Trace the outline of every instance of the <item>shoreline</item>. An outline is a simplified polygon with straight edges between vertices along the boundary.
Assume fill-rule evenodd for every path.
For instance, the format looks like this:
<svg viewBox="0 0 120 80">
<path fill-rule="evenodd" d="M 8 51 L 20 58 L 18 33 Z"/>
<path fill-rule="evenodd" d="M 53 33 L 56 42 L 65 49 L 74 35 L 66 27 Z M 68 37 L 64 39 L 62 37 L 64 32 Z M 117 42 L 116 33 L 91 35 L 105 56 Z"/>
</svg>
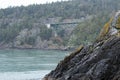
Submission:
<svg viewBox="0 0 120 80">
<path fill-rule="evenodd" d="M 66 50 L 62 49 L 51 49 L 43 48 L 45 49 L 37 48 L 21 48 L 13 47 L 15 48 L 7 47 L 1 48 L 0 46 L 0 50 L 8 50 L 12 49 L 21 50 L 43 50 L 52 51 L 50 50 L 59 51 L 71 51 L 75 50 L 75 48 L 73 49 L 66 49 L 68 50 L 64 49 Z"/>
</svg>

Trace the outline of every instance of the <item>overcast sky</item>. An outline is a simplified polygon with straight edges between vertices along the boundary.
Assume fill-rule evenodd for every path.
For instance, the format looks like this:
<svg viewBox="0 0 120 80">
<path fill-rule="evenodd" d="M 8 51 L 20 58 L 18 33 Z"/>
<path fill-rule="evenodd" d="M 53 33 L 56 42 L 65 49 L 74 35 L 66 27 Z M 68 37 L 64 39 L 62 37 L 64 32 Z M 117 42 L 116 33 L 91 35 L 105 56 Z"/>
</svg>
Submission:
<svg viewBox="0 0 120 80">
<path fill-rule="evenodd" d="M 60 0 L 0 0 L 0 8 L 6 8 L 11 6 L 11 7 L 15 6 L 19 6 L 23 5 L 26 6 L 32 4 L 43 4 L 49 2 L 51 2 L 62 1 Z M 66 0 L 62 0 L 63 1 L 68 1 Z"/>
</svg>

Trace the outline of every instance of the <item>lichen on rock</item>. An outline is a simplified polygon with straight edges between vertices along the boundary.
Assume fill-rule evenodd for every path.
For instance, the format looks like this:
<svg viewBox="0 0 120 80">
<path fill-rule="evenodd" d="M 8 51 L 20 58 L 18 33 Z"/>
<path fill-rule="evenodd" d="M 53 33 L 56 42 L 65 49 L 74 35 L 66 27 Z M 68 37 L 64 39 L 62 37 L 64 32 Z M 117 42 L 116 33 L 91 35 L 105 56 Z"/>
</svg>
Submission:
<svg viewBox="0 0 120 80">
<path fill-rule="evenodd" d="M 119 12 L 115 12 L 117 13 L 105 24 L 100 33 L 96 40 L 98 42 L 102 40 L 108 39 L 110 37 L 114 35 L 116 36 L 120 36 L 120 11 L 117 11 Z"/>
</svg>

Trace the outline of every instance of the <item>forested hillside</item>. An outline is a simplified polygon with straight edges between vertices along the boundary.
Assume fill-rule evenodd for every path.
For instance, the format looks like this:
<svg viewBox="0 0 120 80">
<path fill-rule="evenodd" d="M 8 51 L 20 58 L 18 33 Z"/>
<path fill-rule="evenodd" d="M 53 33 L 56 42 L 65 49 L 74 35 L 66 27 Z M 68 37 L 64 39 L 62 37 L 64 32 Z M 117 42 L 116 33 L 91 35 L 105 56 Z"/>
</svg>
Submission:
<svg viewBox="0 0 120 80">
<path fill-rule="evenodd" d="M 99 31 L 105 22 L 108 21 L 110 15 L 111 15 L 116 11 L 120 9 L 120 0 L 74 0 L 69 0 L 71 1 L 66 1 L 51 3 L 36 5 L 32 5 L 25 7 L 24 6 L 18 7 L 11 7 L 4 9 L 0 9 L 0 48 L 6 47 L 17 48 L 36 48 L 45 49 L 45 48 L 49 49 L 53 49 L 57 48 L 58 49 L 63 48 L 67 46 L 71 46 L 83 44 L 90 44 L 99 32 Z M 77 20 L 75 19 L 80 19 L 80 20 L 84 19 L 79 25 L 75 27 L 75 25 L 63 26 L 58 30 L 57 31 L 58 35 L 56 37 L 54 34 L 55 31 L 51 28 L 47 28 L 46 23 L 54 23 L 70 21 Z M 74 26 L 74 28 L 72 27 L 68 27 L 70 26 Z"/>
</svg>

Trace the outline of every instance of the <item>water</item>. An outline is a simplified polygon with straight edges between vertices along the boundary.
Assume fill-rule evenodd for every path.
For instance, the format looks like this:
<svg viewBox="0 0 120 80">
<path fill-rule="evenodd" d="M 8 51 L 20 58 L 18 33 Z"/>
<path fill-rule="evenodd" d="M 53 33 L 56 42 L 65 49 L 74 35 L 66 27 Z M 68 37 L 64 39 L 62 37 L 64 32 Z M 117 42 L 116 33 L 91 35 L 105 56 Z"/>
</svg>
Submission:
<svg viewBox="0 0 120 80">
<path fill-rule="evenodd" d="M 40 79 L 44 77 L 42 76 L 44 76 L 48 73 L 55 68 L 59 61 L 63 59 L 66 55 L 69 55 L 67 51 L 57 51 L 49 50 L 51 51 L 37 50 L 0 50 L 0 80 L 42 80 Z"/>
</svg>

